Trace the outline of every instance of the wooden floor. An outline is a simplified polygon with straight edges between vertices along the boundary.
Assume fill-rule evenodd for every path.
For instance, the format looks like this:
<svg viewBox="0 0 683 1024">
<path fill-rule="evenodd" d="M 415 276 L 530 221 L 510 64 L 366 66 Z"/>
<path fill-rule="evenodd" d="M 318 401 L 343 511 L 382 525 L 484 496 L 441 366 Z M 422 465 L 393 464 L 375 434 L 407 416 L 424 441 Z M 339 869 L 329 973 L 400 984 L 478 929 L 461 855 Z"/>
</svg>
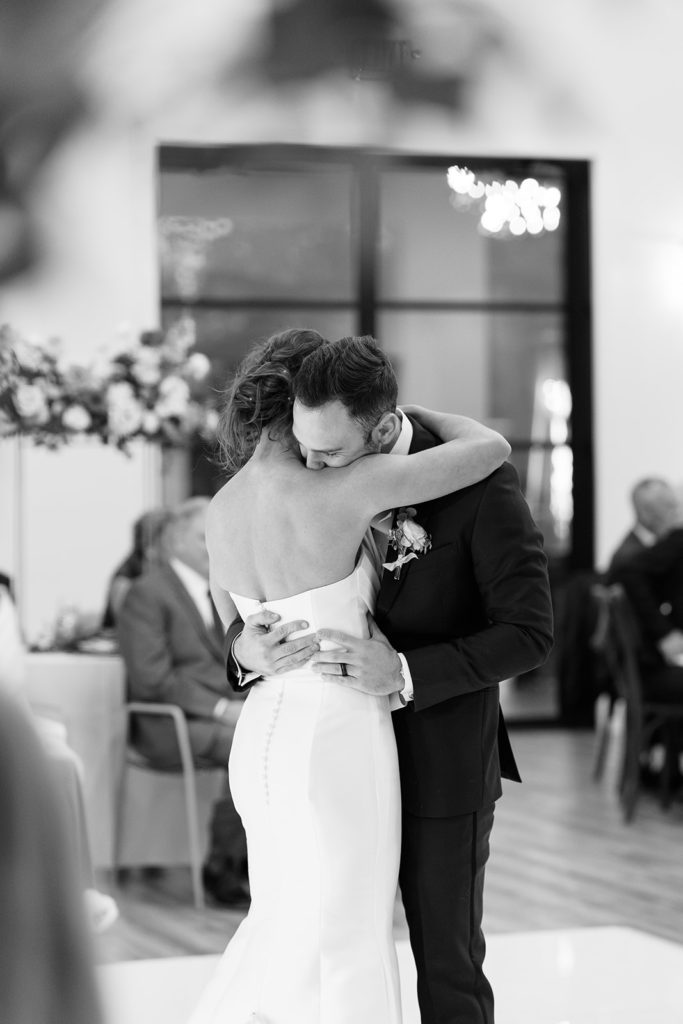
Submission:
<svg viewBox="0 0 683 1024">
<path fill-rule="evenodd" d="M 597 786 L 590 781 L 592 735 L 588 732 L 516 728 L 511 736 L 525 784 L 506 784 L 504 798 L 498 802 L 486 886 L 485 929 L 489 934 L 611 924 L 631 926 L 683 944 L 683 802 L 677 802 L 665 813 L 650 793 L 643 796 L 631 825 L 622 822 L 614 794 L 615 763 L 608 760 L 604 780 Z M 153 883 L 136 878 L 115 892 L 122 918 L 97 941 L 101 962 L 220 952 L 240 922 L 242 914 L 222 909 L 193 910 L 191 903 L 189 872 L 175 869 Z M 400 903 L 396 906 L 396 930 L 399 937 L 407 934 Z"/>
</svg>

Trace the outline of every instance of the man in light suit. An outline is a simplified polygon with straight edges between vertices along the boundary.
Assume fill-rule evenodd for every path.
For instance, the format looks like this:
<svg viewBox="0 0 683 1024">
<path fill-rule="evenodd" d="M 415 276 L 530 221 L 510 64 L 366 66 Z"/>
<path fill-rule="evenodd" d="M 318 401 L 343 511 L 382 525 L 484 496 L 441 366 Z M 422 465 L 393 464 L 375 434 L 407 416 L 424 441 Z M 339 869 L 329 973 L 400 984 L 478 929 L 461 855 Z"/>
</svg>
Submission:
<svg viewBox="0 0 683 1024">
<path fill-rule="evenodd" d="M 208 557 L 204 537 L 207 497 L 191 498 L 170 512 L 162 537 L 163 558 L 131 585 L 120 611 L 117 626 L 121 649 L 126 665 L 130 700 L 177 704 L 185 713 L 192 752 L 197 765 L 227 768 L 234 731 L 242 705 L 241 697 L 226 684 L 223 650 L 223 630 L 208 590 Z M 234 904 L 245 900 L 246 842 L 242 825 L 226 785 L 226 794 L 215 805 L 211 826 L 211 849 L 204 871 L 204 885 L 221 903 Z M 170 719 L 140 715 L 135 722 L 132 743 L 155 767 L 172 770 L 180 765 L 174 727 Z"/>
</svg>

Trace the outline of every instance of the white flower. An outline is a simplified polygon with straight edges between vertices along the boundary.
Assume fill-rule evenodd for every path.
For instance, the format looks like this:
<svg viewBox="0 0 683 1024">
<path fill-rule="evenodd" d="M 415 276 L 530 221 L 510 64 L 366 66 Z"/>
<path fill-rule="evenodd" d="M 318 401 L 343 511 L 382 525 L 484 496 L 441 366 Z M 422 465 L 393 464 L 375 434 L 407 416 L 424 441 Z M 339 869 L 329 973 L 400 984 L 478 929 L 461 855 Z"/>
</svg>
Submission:
<svg viewBox="0 0 683 1024">
<path fill-rule="evenodd" d="M 162 418 L 176 417 L 181 418 L 186 415 L 190 398 L 190 388 L 186 381 L 179 377 L 172 375 L 163 380 L 159 387 L 160 398 L 156 406 L 156 412 Z"/>
<path fill-rule="evenodd" d="M 152 411 L 148 411 L 143 414 L 142 423 L 142 431 L 149 436 L 153 436 L 156 435 L 160 427 L 160 420 L 157 414 Z"/>
<path fill-rule="evenodd" d="M 88 366 L 87 371 L 90 378 L 95 385 L 102 385 L 110 378 L 112 371 L 112 363 L 110 358 L 104 352 L 100 352 Z"/>
<path fill-rule="evenodd" d="M 92 422 L 91 416 L 86 408 L 78 404 L 74 404 L 66 408 L 62 416 L 62 423 L 67 429 L 79 432 L 84 432 L 89 428 Z"/>
<path fill-rule="evenodd" d="M 140 405 L 136 402 L 129 402 L 111 406 L 108 410 L 108 426 L 113 435 L 120 438 L 127 437 L 136 433 L 142 426 L 143 415 Z"/>
<path fill-rule="evenodd" d="M 431 544 L 428 534 L 423 527 L 412 519 L 408 518 L 402 524 L 403 534 L 407 542 L 406 546 L 415 551 L 422 552 L 428 550 Z"/>
<path fill-rule="evenodd" d="M 143 411 L 135 396 L 134 390 L 128 382 L 117 382 L 110 385 L 107 390 L 106 397 L 108 412 L 108 423 L 111 433 L 118 437 L 125 437 L 137 432 L 142 426 Z"/>
<path fill-rule="evenodd" d="M 18 335 L 14 334 L 11 339 L 11 344 L 16 358 L 22 368 L 30 372 L 37 372 L 43 363 L 43 354 L 39 346 L 25 339 Z"/>
<path fill-rule="evenodd" d="M 106 399 L 108 407 L 123 405 L 136 402 L 134 389 L 130 383 L 123 381 L 118 381 L 109 385 L 106 394 Z"/>
<path fill-rule="evenodd" d="M 194 352 L 188 359 L 185 368 L 186 374 L 193 380 L 199 381 L 205 378 L 211 370 L 211 362 L 205 354 L 198 352 Z"/>
<path fill-rule="evenodd" d="M 431 548 L 431 539 L 423 527 L 415 521 L 416 509 L 411 507 L 400 509 L 396 517 L 396 526 L 390 531 L 390 547 L 394 549 L 398 556 L 395 561 L 383 563 L 383 567 L 394 572 L 394 579 L 399 580 L 402 566 L 427 551 Z"/>
<path fill-rule="evenodd" d="M 14 402 L 17 412 L 22 419 L 34 420 L 38 424 L 46 422 L 49 417 L 49 410 L 43 390 L 38 385 L 23 383 L 19 383 L 14 394 Z"/>
<path fill-rule="evenodd" d="M 211 408 L 209 408 L 204 411 L 204 419 L 202 429 L 208 436 L 212 436 L 216 433 L 219 423 L 220 417 L 218 411 Z"/>
<path fill-rule="evenodd" d="M 135 360 L 131 368 L 131 373 L 142 385 L 151 387 L 159 382 L 161 374 L 160 371 L 160 354 L 159 350 L 148 346 L 142 346 L 136 353 Z"/>
</svg>

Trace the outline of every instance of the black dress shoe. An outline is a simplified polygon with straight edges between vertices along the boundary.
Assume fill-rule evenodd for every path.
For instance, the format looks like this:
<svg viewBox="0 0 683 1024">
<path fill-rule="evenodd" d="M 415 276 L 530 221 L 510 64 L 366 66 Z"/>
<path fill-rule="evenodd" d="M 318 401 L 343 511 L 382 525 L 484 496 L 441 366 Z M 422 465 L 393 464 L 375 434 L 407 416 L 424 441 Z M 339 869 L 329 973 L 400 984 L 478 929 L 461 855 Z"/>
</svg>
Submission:
<svg viewBox="0 0 683 1024">
<path fill-rule="evenodd" d="M 248 889 L 238 876 L 232 866 L 224 864 L 219 868 L 215 862 L 209 862 L 202 868 L 202 879 L 205 890 L 218 904 L 235 908 L 248 908 L 250 901 L 250 895 Z"/>
</svg>

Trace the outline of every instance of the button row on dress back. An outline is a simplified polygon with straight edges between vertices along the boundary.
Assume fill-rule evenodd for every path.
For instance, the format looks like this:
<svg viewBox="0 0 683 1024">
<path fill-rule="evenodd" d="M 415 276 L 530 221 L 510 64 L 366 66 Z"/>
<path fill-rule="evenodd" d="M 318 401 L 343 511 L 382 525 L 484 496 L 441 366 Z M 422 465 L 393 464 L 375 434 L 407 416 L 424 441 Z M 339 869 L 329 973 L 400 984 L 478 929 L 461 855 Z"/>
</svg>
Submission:
<svg viewBox="0 0 683 1024">
<path fill-rule="evenodd" d="M 269 802 L 270 793 L 269 786 L 269 759 L 271 743 L 282 704 L 284 693 L 284 684 L 281 680 L 279 684 L 279 692 L 271 714 L 271 719 L 267 728 L 265 736 L 265 741 L 263 753 L 263 775 L 264 791 L 266 806 Z"/>
</svg>

